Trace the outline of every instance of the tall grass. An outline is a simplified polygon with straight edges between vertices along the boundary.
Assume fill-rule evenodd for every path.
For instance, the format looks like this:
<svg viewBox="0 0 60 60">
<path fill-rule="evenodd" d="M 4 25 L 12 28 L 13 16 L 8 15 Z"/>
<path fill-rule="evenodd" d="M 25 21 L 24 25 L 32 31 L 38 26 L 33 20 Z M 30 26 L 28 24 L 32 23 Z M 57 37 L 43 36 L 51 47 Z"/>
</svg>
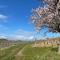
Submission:
<svg viewBox="0 0 60 60">
<path fill-rule="evenodd" d="M 9 48 L 4 50 L 0 50 L 0 60 L 12 60 L 16 57 L 15 56 L 18 52 L 19 50 L 20 52 L 20 48 L 21 49 L 26 45 L 22 44 L 24 45 L 20 44 L 18 45 L 12 46 Z"/>
<path fill-rule="evenodd" d="M 40 48 L 36 47 L 36 48 L 33 47 L 29 44 L 25 47 L 22 53 L 24 55 L 17 57 L 19 56 L 16 57 L 15 55 L 27 44 L 17 44 L 19 45 L 12 46 L 9 48 L 4 50 L 0 50 L 0 60 L 56 60 L 60 60 L 60 55 L 57 54 L 57 52 L 58 48 L 46 47 Z M 18 59 L 16 59 L 16 58 L 17 58 Z"/>
<path fill-rule="evenodd" d="M 20 60 L 60 60 L 60 55 L 57 54 L 57 50 L 58 48 L 47 47 L 39 48 L 38 47 L 34 48 L 30 46 L 31 47 L 27 47 L 23 52 L 24 56 L 21 57 Z"/>
</svg>

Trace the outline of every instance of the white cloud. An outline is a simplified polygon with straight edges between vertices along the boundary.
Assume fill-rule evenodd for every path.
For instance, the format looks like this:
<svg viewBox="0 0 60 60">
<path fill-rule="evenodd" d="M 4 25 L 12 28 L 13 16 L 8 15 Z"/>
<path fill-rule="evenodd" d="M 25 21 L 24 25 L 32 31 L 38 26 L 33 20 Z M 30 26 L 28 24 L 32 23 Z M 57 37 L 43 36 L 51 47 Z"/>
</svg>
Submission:
<svg viewBox="0 0 60 60">
<path fill-rule="evenodd" d="M 6 39 L 8 37 L 1 35 L 0 38 L 1 40 L 1 38 Z"/>
<path fill-rule="evenodd" d="M 17 30 L 13 33 L 7 36 L 8 39 L 11 40 L 33 40 L 34 38 L 34 36 L 35 32 L 26 31 L 24 30 L 19 29 Z"/>
<path fill-rule="evenodd" d="M 8 16 L 1 14 L 0 15 L 0 22 L 2 22 L 6 23 L 8 18 Z"/>
<path fill-rule="evenodd" d="M 14 33 L 17 35 L 19 35 L 30 36 L 35 34 L 35 32 L 27 31 L 20 29 L 19 29 Z"/>
<path fill-rule="evenodd" d="M 7 39 L 7 35 L 2 33 L 0 33 L 0 40 L 2 38 Z"/>
<path fill-rule="evenodd" d="M 5 37 L 9 39 L 10 40 L 33 40 L 34 38 L 34 36 L 35 32 L 32 32 L 19 29 L 20 30 L 16 30 L 15 33 L 13 33 L 8 35 L 6 34 L 2 34 L 1 32 L 0 37 Z"/>
<path fill-rule="evenodd" d="M 16 30 L 14 35 L 17 36 L 15 38 L 23 39 L 24 41 L 24 39 L 27 40 L 32 40 L 34 38 L 35 32 L 26 31 L 21 29 L 18 29 L 17 32 Z"/>
<path fill-rule="evenodd" d="M 0 14 L 0 20 L 6 20 L 8 17 L 2 14 Z"/>
<path fill-rule="evenodd" d="M 30 36 L 29 39 L 30 40 L 34 39 L 34 36 Z"/>
</svg>

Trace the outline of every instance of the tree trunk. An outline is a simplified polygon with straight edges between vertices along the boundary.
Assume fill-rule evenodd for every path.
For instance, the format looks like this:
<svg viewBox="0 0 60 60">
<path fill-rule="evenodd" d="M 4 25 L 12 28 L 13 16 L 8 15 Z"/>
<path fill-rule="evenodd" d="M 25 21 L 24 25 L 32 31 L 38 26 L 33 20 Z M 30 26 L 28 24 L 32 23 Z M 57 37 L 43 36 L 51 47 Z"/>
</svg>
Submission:
<svg viewBox="0 0 60 60">
<path fill-rule="evenodd" d="M 60 54 L 60 43 L 58 46 L 58 54 Z"/>
</svg>

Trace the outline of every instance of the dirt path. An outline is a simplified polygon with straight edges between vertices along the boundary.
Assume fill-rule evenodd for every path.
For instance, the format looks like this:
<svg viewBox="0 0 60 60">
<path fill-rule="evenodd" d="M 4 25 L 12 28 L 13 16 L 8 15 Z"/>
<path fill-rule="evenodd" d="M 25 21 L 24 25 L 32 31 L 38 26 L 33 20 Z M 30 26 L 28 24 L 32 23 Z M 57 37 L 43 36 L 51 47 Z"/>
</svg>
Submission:
<svg viewBox="0 0 60 60">
<path fill-rule="evenodd" d="M 15 56 L 17 60 L 19 60 L 20 57 L 23 56 L 23 53 L 22 53 L 27 46 L 27 45 L 23 47 Z"/>
</svg>

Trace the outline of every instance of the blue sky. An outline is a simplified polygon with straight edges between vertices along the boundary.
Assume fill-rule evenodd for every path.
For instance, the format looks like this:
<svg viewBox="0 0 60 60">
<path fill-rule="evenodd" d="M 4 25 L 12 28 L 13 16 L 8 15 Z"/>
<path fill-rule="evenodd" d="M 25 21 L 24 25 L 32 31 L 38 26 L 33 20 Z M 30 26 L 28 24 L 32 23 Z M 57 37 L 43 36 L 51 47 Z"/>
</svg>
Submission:
<svg viewBox="0 0 60 60">
<path fill-rule="evenodd" d="M 23 39 L 21 38 L 28 39 L 26 38 L 31 39 L 35 36 L 33 35 L 36 34 L 34 28 L 34 26 L 29 22 L 29 18 L 31 14 L 32 8 L 35 8 L 39 6 L 43 6 L 42 1 L 38 2 L 37 0 L 0 0 L 0 37 L 7 37 L 11 39 L 14 37 L 15 39 L 19 38 L 17 39 Z M 41 38 L 42 37 L 43 39 L 43 33 L 41 37 L 41 33 L 40 32 L 39 38 Z M 50 34 L 46 34 L 49 36 L 50 36 Z M 42 32 L 43 32 L 43 31 L 42 30 Z"/>
</svg>

